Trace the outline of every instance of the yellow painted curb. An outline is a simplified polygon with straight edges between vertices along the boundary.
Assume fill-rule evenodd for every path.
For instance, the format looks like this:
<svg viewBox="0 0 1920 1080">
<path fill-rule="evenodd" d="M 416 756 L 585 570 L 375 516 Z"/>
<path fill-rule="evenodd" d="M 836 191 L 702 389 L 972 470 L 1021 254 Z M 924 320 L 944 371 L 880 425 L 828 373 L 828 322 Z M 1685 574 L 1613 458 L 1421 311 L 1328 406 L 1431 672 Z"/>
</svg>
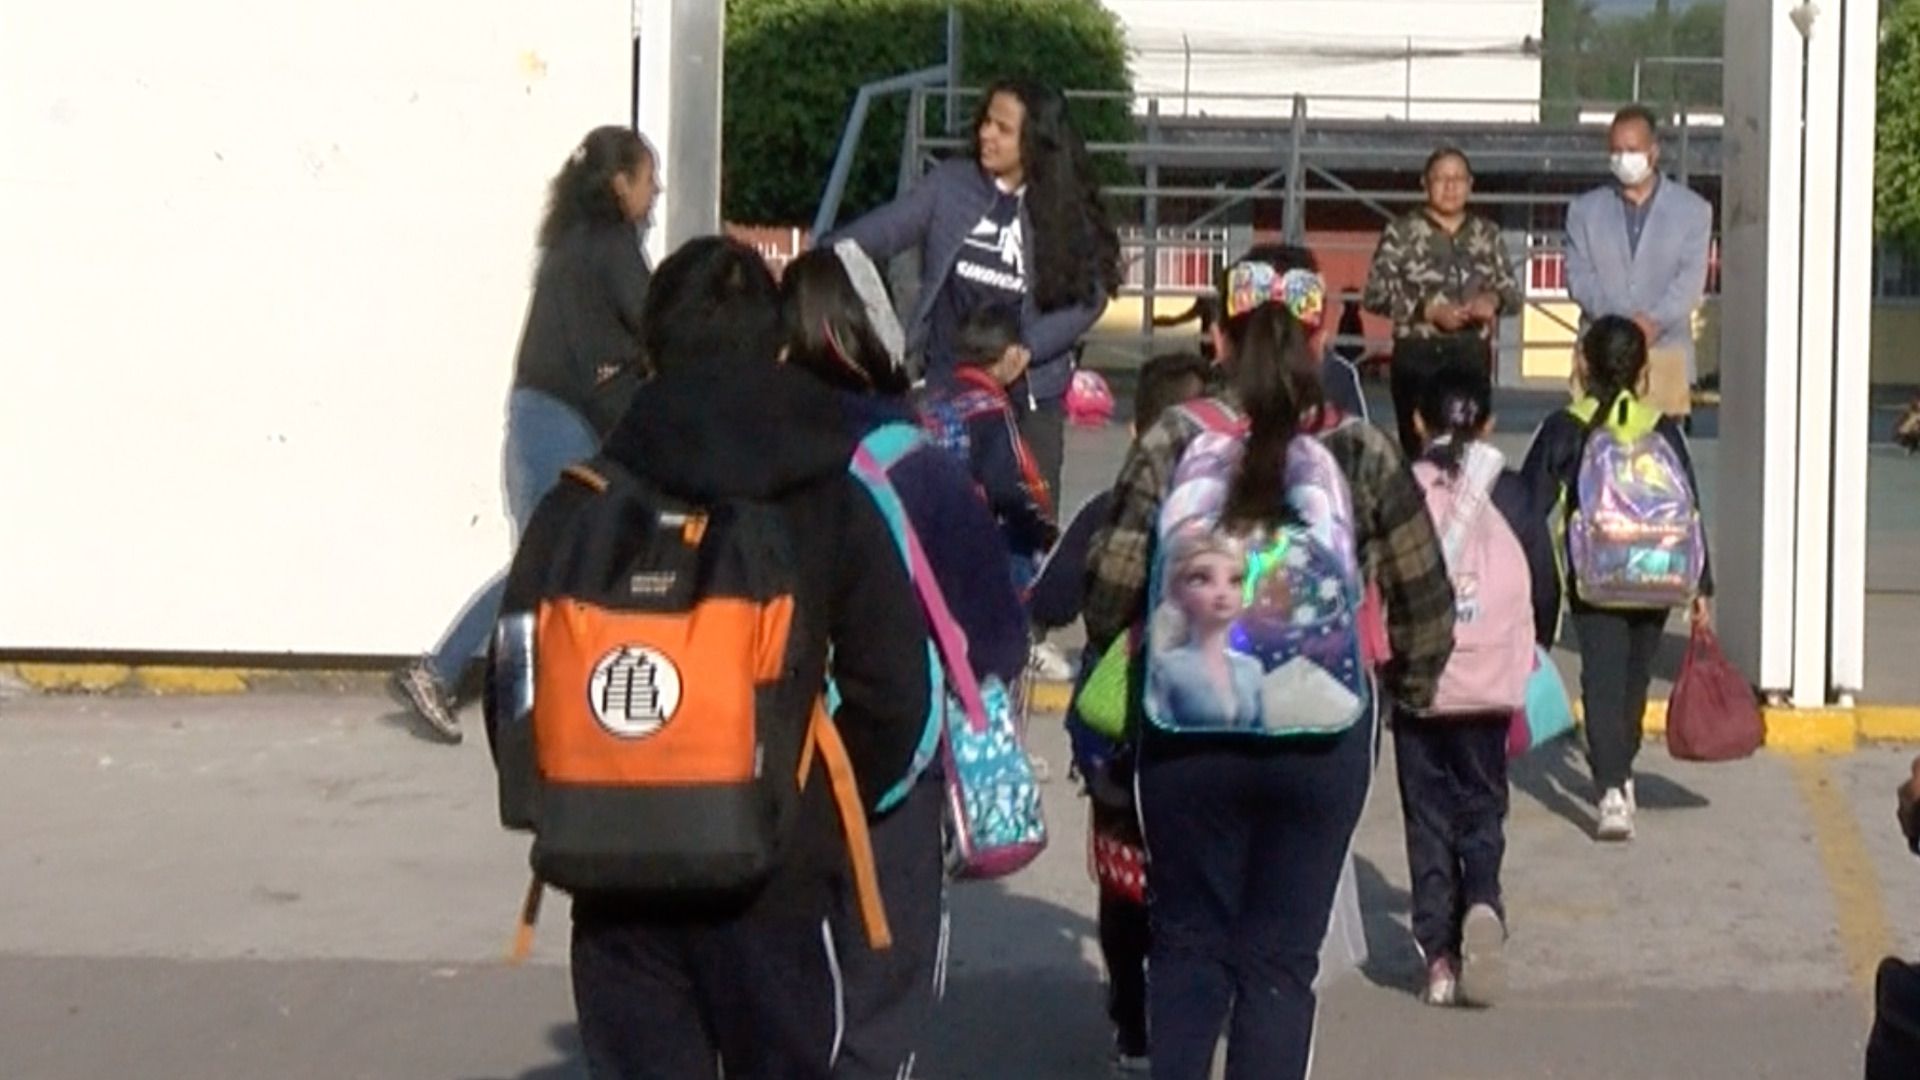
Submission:
<svg viewBox="0 0 1920 1080">
<path fill-rule="evenodd" d="M 1069 682 L 1044 682 L 1036 681 L 1029 686 L 1028 711 L 1047 714 L 1064 714 L 1070 704 L 1072 691 Z"/>
<path fill-rule="evenodd" d="M 1855 708 L 1859 738 L 1866 741 L 1887 742 L 1920 742 L 1920 707 L 1864 705 Z"/>
<path fill-rule="evenodd" d="M 205 665 L 18 662 L 0 665 L 0 678 L 9 676 L 38 693 L 95 693 L 138 692 L 159 695 L 227 695 L 270 690 L 296 691 L 360 689 L 376 685 L 386 677 L 384 671 L 276 669 Z"/>
<path fill-rule="evenodd" d="M 141 689 L 157 694 L 217 695 L 243 693 L 250 688 L 249 677 L 253 672 L 237 668 L 166 666 L 143 666 L 135 669 L 134 676 Z"/>
<path fill-rule="evenodd" d="M 23 682 L 41 692 L 104 692 L 122 687 L 131 679 L 133 669 L 127 665 L 113 664 L 58 664 L 22 663 L 12 666 L 13 673 Z"/>
<path fill-rule="evenodd" d="M 1647 703 L 1646 710 L 1643 716 L 1643 734 L 1665 738 L 1668 708 L 1668 701 L 1664 699 L 1650 699 Z M 1584 726 L 1584 703 L 1577 699 L 1572 702 L 1572 710 L 1577 726 Z"/>
<path fill-rule="evenodd" d="M 1664 738 L 1667 726 L 1668 700 L 1648 700 L 1643 720 L 1643 731 L 1645 735 Z"/>
<path fill-rule="evenodd" d="M 1770 749 L 1787 754 L 1844 753 L 1853 750 L 1858 742 L 1858 725 L 1853 711 L 1842 709 L 1800 709 L 1768 707 L 1761 709 L 1766 730 L 1765 745 Z"/>
</svg>

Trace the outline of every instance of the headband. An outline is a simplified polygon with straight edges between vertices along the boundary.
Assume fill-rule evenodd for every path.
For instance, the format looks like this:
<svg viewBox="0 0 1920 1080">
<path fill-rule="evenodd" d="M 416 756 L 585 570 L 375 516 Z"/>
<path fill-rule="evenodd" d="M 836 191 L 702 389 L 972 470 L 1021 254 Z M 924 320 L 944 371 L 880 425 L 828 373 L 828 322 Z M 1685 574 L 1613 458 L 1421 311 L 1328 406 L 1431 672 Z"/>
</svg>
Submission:
<svg viewBox="0 0 1920 1080">
<path fill-rule="evenodd" d="M 869 325 L 884 348 L 891 367 L 897 370 L 903 366 L 905 353 L 905 336 L 878 270 L 863 249 L 853 240 L 840 240 L 832 249 L 862 302 Z"/>
<path fill-rule="evenodd" d="M 1245 261 L 1231 266 L 1227 278 L 1225 317 L 1231 319 L 1270 303 L 1278 303 L 1286 307 L 1295 319 L 1310 329 L 1319 328 L 1323 318 L 1326 288 L 1323 278 L 1314 271 L 1295 268 L 1280 274 L 1271 264 L 1255 261 Z"/>
</svg>

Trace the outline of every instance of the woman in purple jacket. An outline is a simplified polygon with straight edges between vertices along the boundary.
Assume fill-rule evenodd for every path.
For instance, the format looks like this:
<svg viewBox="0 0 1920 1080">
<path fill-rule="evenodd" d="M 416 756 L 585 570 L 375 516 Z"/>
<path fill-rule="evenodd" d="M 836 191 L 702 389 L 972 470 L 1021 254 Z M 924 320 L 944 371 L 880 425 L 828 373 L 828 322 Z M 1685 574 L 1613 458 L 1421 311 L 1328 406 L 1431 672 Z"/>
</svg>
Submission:
<svg viewBox="0 0 1920 1080">
<path fill-rule="evenodd" d="M 1099 185 L 1081 139 L 1070 124 L 1064 98 L 1054 89 L 1024 80 L 1004 80 L 990 87 L 976 118 L 971 156 L 942 163 L 900 198 L 818 241 L 824 247 L 851 238 L 878 262 L 917 247 L 921 256 L 920 290 L 908 326 L 908 351 L 922 354 L 929 378 L 943 378 L 954 370 L 956 330 L 967 313 L 981 305 L 1008 304 L 1022 311 L 1022 342 L 1010 348 L 1028 365 L 1023 383 L 1008 388 L 1022 410 L 1021 428 L 1051 489 L 1057 495 L 1064 452 L 1064 395 L 1072 376 L 1074 344 L 1095 324 L 1120 282 L 1119 243 L 1101 200 Z"/>
</svg>

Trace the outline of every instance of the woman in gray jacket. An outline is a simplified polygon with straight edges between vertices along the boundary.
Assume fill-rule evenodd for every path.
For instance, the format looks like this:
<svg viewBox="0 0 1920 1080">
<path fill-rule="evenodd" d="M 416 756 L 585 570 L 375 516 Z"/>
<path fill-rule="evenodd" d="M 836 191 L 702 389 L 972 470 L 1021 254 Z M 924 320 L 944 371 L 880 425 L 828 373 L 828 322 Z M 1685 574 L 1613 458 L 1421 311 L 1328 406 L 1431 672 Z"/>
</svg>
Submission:
<svg viewBox="0 0 1920 1080">
<path fill-rule="evenodd" d="M 1021 310 L 1022 341 L 1009 349 L 1026 371 L 1023 382 L 1008 388 L 1021 410 L 1021 428 L 1050 487 L 1057 493 L 1063 456 L 1064 396 L 1074 369 L 1073 347 L 1098 319 L 1120 282 L 1119 248 L 1084 144 L 1069 122 L 1063 97 L 1051 88 L 1024 80 L 1003 80 L 989 88 L 976 119 L 972 155 L 941 164 L 902 197 L 816 242 L 824 247 L 851 238 L 878 262 L 918 247 L 921 257 L 920 290 L 908 326 L 908 348 L 922 354 L 930 382 L 950 377 L 956 366 L 954 339 L 964 315 L 980 306 L 1006 304 Z"/>
</svg>

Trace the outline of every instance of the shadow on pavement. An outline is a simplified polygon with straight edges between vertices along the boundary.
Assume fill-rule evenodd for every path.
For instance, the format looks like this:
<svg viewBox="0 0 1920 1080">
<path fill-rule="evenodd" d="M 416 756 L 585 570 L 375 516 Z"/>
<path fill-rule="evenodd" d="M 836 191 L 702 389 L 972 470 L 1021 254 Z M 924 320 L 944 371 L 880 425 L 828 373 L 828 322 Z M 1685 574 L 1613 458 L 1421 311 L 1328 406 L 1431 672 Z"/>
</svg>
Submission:
<svg viewBox="0 0 1920 1080">
<path fill-rule="evenodd" d="M 515 1076 L 510 1080 L 588 1080 L 577 1023 L 569 1022 L 552 1026 L 548 1032 L 548 1041 L 551 1048 L 562 1057 L 560 1061 L 532 1068 Z"/>
<path fill-rule="evenodd" d="M 1584 837 L 1592 838 L 1595 821 L 1591 780 L 1585 768 L 1578 734 L 1565 736 L 1535 750 L 1511 764 L 1509 777 L 1512 787 L 1525 793 L 1552 813 L 1577 827 Z M 1644 770 L 1645 755 L 1634 776 L 1636 801 L 1641 808 L 1664 811 L 1704 809 L 1712 802 L 1697 792 L 1662 775 Z"/>
<path fill-rule="evenodd" d="M 1106 1016 L 1103 977 L 1091 943 L 1097 940 L 1097 926 L 1086 914 L 1034 897 L 1012 895 L 997 883 L 960 883 L 951 888 L 952 948 L 945 999 L 938 1011 L 917 1073 L 948 1080 L 1047 1080 L 1104 1074 L 1112 1036 Z"/>
<path fill-rule="evenodd" d="M 1578 735 L 1569 735 L 1539 747 L 1511 763 L 1509 773 L 1511 786 L 1525 793 L 1553 814 L 1575 826 L 1584 837 L 1592 838 L 1595 821 L 1588 792 L 1592 786 L 1583 766 Z"/>
<path fill-rule="evenodd" d="M 1367 981 L 1378 987 L 1417 993 L 1424 985 L 1423 963 L 1405 922 L 1410 912 L 1410 893 L 1392 884 L 1373 861 L 1364 856 L 1355 855 L 1355 869 L 1369 958 L 1359 971 Z"/>
<path fill-rule="evenodd" d="M 1711 806 L 1711 801 L 1693 790 L 1656 773 L 1637 771 L 1634 778 L 1636 800 L 1640 808 L 1658 810 L 1697 810 Z"/>
</svg>

